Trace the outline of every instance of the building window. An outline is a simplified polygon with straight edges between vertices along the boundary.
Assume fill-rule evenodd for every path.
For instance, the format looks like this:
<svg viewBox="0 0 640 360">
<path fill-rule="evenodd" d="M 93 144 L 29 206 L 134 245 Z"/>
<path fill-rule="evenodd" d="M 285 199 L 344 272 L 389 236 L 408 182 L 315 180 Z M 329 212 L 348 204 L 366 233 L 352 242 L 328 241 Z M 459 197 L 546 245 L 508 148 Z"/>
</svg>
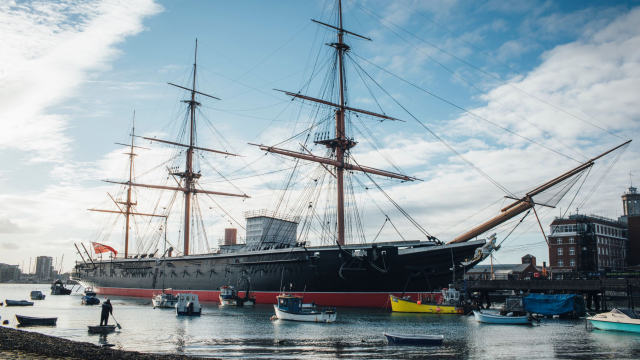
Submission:
<svg viewBox="0 0 640 360">
<path fill-rule="evenodd" d="M 574 267 L 576 265 L 575 260 L 576 259 L 571 259 L 570 262 L 570 266 Z"/>
<path fill-rule="evenodd" d="M 562 244 L 562 239 L 560 238 L 557 239 L 557 244 Z"/>
<path fill-rule="evenodd" d="M 601 255 L 601 249 L 602 248 L 598 247 L 598 254 Z"/>
<path fill-rule="evenodd" d="M 575 248 L 571 247 L 570 249 L 569 247 L 569 255 L 575 255 Z"/>
<path fill-rule="evenodd" d="M 572 236 L 570 239 L 569 237 L 569 242 L 570 244 L 574 244 L 575 242 L 574 238 Z"/>
<path fill-rule="evenodd" d="M 563 248 L 558 248 L 558 255 L 563 255 Z"/>
<path fill-rule="evenodd" d="M 563 260 L 561 259 L 558 260 L 558 265 L 559 267 L 563 267 L 564 265 Z"/>
</svg>

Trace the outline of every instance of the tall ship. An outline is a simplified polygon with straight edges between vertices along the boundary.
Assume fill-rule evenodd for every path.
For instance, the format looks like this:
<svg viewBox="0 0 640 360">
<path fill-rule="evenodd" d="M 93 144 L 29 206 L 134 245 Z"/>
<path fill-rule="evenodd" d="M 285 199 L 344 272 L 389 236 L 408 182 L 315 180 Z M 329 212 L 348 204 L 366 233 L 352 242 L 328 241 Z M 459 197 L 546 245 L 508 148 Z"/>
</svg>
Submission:
<svg viewBox="0 0 640 360">
<path fill-rule="evenodd" d="M 445 287 L 501 246 L 492 229 L 520 217 L 537 216 L 536 206 L 554 206 L 583 175 L 603 156 L 624 150 L 630 141 L 585 162 L 551 180 L 519 194 L 510 194 L 505 197 L 511 204 L 503 207 L 498 214 L 445 243 L 432 235 L 392 198 L 378 182 L 383 178 L 412 182 L 420 180 L 400 171 L 393 172 L 362 165 L 355 159 L 354 150 L 357 145 L 353 123 L 363 118 L 380 121 L 402 121 L 385 114 L 350 106 L 346 70 L 348 62 L 360 71 L 347 39 L 372 40 L 343 28 L 342 0 L 336 0 L 331 24 L 313 20 L 318 25 L 336 34 L 335 40 L 325 45 L 331 47 L 326 74 L 316 97 L 306 95 L 309 89 L 306 85 L 297 91 L 280 91 L 309 111 L 307 130 L 288 139 L 273 139 L 277 145 L 251 144 L 265 154 L 276 156 L 290 167 L 282 188 L 275 192 L 275 209 L 246 211 L 245 238 L 239 241 L 236 229 L 226 229 L 224 241 L 216 247 L 211 245 L 200 206 L 203 199 L 234 198 L 246 199 L 245 206 L 251 205 L 250 197 L 240 191 L 232 193 L 204 189 L 201 185 L 202 172 L 198 170 L 198 163 L 211 163 L 204 156 L 237 157 L 234 153 L 200 146 L 198 142 L 203 120 L 200 116 L 201 101 L 221 100 L 197 89 L 197 43 L 189 85 L 170 85 L 187 93 L 185 114 L 175 137 L 170 140 L 136 135 L 134 125 L 128 145 L 128 179 L 107 182 L 120 185 L 121 197 L 109 195 L 110 209 L 89 209 L 112 214 L 125 221 L 123 250 L 119 253 L 105 250 L 98 240 L 107 241 L 114 227 L 102 223 L 102 232 L 95 236 L 96 252 L 106 251 L 109 256 L 96 258 L 83 245 L 77 248 L 82 260 L 76 263 L 73 279 L 103 295 L 116 295 L 150 297 L 170 288 L 173 294 L 187 291 L 198 295 L 201 300 L 218 301 L 221 288 L 249 279 L 257 303 L 275 303 L 281 291 L 304 295 L 306 301 L 328 306 L 384 306 L 391 295 L 416 297 L 420 294 Z M 422 235 L 422 239 L 395 241 L 375 240 L 367 241 L 364 235 L 363 213 L 357 206 L 354 182 L 362 182 L 356 175 L 365 179 L 367 188 L 379 191 Z M 149 150 L 134 144 L 137 137 L 173 149 L 170 159 L 157 165 L 166 169 L 161 183 L 144 183 L 136 180 L 134 164 L 135 152 Z M 141 219 L 147 228 L 146 239 L 132 251 L 130 230 L 134 218 Z M 163 192 L 162 196 L 149 200 L 151 211 L 139 212 L 135 189 Z M 180 247 L 167 240 L 168 227 L 179 226 Z M 293 191 L 294 185 L 303 182 L 308 184 Z M 312 171 L 301 176 L 303 167 Z M 383 226 L 391 220 L 386 214 Z"/>
</svg>

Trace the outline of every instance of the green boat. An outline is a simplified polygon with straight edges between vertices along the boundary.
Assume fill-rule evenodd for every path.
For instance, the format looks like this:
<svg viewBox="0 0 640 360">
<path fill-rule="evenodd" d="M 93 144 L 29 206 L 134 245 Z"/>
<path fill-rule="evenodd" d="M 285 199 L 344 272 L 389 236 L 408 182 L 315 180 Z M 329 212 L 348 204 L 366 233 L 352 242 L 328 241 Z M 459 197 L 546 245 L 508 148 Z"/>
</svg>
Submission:
<svg viewBox="0 0 640 360">
<path fill-rule="evenodd" d="M 609 312 L 596 315 L 587 318 L 596 329 L 608 331 L 630 332 L 635 333 L 640 333 L 640 316 L 632 309 L 626 309 L 614 309 Z"/>
</svg>

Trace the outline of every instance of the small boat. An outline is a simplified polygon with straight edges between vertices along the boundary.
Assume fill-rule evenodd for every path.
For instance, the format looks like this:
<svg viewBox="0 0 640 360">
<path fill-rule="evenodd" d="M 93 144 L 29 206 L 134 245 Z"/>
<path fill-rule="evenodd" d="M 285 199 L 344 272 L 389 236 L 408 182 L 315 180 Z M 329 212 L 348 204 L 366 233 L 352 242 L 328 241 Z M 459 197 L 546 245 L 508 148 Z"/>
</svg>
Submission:
<svg viewBox="0 0 640 360">
<path fill-rule="evenodd" d="M 57 318 L 48 318 L 32 317 L 19 315 L 15 315 L 17 322 L 22 326 L 34 326 L 38 325 L 47 326 L 55 326 L 57 322 Z"/>
<path fill-rule="evenodd" d="M 100 304 L 100 300 L 96 297 L 94 296 L 83 296 L 81 300 L 81 303 L 84 305 L 96 305 Z"/>
<path fill-rule="evenodd" d="M 178 301 L 175 306 L 177 316 L 201 316 L 202 307 L 199 303 L 198 299 L 198 295 L 192 294 L 187 293 L 187 294 L 177 294 Z"/>
<path fill-rule="evenodd" d="M 219 299 L 222 306 L 236 306 L 237 304 L 237 291 L 234 287 L 229 285 L 225 285 L 220 288 L 220 290 Z"/>
<path fill-rule="evenodd" d="M 5 306 L 33 306 L 34 304 L 34 302 L 30 302 L 26 300 L 7 300 L 9 299 L 5 300 Z"/>
<path fill-rule="evenodd" d="M 178 297 L 175 295 L 163 292 L 159 294 L 155 294 L 152 298 L 152 303 L 154 307 L 165 308 L 175 308 L 175 306 L 178 301 Z"/>
<path fill-rule="evenodd" d="M 526 325 L 531 324 L 533 320 L 534 320 L 532 316 L 508 316 L 482 313 L 478 311 L 473 311 L 476 321 L 483 323 L 496 324 L 501 324 L 522 325 Z"/>
<path fill-rule="evenodd" d="M 44 300 L 46 295 L 45 295 L 40 291 L 31 291 L 30 295 L 30 299 L 33 300 Z"/>
<path fill-rule="evenodd" d="M 426 293 L 419 296 L 417 301 L 413 300 L 410 296 L 404 297 L 398 297 L 390 294 L 392 312 L 419 313 L 454 314 L 468 314 L 473 310 L 477 309 L 477 306 L 466 303 L 462 292 L 457 290 L 452 283 L 449 288 L 445 288 L 438 292 Z"/>
<path fill-rule="evenodd" d="M 626 308 L 616 308 L 609 312 L 596 315 L 587 318 L 596 329 L 608 331 L 630 332 L 635 333 L 640 333 L 640 316 L 634 310 Z"/>
<path fill-rule="evenodd" d="M 301 297 L 288 294 L 283 294 L 278 296 L 278 303 L 274 305 L 275 315 L 273 319 L 279 319 L 292 321 L 313 322 L 321 322 L 328 323 L 335 322 L 337 315 L 335 308 L 330 308 L 322 309 L 319 311 L 315 310 L 315 307 L 311 308 L 303 306 L 303 298 Z"/>
<path fill-rule="evenodd" d="M 104 334 L 114 332 L 116 329 L 116 325 L 107 325 L 103 326 L 88 326 L 88 332 L 94 334 Z"/>
<path fill-rule="evenodd" d="M 219 298 L 222 306 L 255 306 L 255 295 L 251 294 L 250 287 L 245 291 L 245 297 L 239 297 L 237 289 L 233 286 L 222 286 L 220 289 L 220 293 Z"/>
<path fill-rule="evenodd" d="M 97 292 L 92 289 L 94 288 L 91 287 L 89 287 L 85 289 L 84 295 L 90 297 L 95 297 L 97 296 Z"/>
<path fill-rule="evenodd" d="M 72 291 L 73 290 L 69 289 L 65 288 L 64 284 L 60 280 L 56 280 L 51 286 L 51 295 L 70 295 Z"/>
<path fill-rule="evenodd" d="M 422 345 L 442 345 L 444 335 L 430 335 L 408 334 L 388 333 L 384 333 L 387 339 L 390 344 L 399 344 Z"/>
</svg>

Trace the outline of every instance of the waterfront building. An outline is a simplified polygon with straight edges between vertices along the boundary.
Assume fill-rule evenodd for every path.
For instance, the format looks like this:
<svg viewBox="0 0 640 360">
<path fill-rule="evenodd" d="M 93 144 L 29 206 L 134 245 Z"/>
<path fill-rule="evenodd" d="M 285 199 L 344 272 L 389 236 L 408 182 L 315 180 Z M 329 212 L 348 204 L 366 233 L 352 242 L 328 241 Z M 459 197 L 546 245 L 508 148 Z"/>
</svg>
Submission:
<svg viewBox="0 0 640 360">
<path fill-rule="evenodd" d="M 0 282 L 17 282 L 21 279 L 21 275 L 22 275 L 20 270 L 19 265 L 12 265 L 8 264 L 0 263 Z"/>
<path fill-rule="evenodd" d="M 470 279 L 480 279 L 487 280 L 491 279 L 496 280 L 519 280 L 530 279 L 541 276 L 535 273 L 541 273 L 542 267 L 536 265 L 536 258 L 529 254 L 522 257 L 522 264 L 508 264 L 476 265 L 473 269 L 466 271 L 465 278 Z"/>
<path fill-rule="evenodd" d="M 522 262 L 522 264 L 531 264 L 535 266 L 536 266 L 536 257 L 530 254 L 527 254 L 521 258 Z"/>
<path fill-rule="evenodd" d="M 627 225 L 621 221 L 595 215 L 574 214 L 566 218 L 558 217 L 550 224 L 551 231 L 548 237 L 549 245 L 549 264 L 551 270 L 577 271 L 595 271 L 608 269 L 621 270 L 627 267 L 626 259 L 629 248 L 627 233 Z"/>
<path fill-rule="evenodd" d="M 39 280 L 51 279 L 53 275 L 53 258 L 46 256 L 39 256 L 36 260 L 36 278 L 41 279 Z"/>
<path fill-rule="evenodd" d="M 637 188 L 630 186 L 622 196 L 623 204 L 623 213 L 625 214 L 618 219 L 627 224 L 628 230 L 628 240 L 629 244 L 628 263 L 629 266 L 635 266 L 640 265 L 640 193 L 638 193 Z"/>
</svg>

